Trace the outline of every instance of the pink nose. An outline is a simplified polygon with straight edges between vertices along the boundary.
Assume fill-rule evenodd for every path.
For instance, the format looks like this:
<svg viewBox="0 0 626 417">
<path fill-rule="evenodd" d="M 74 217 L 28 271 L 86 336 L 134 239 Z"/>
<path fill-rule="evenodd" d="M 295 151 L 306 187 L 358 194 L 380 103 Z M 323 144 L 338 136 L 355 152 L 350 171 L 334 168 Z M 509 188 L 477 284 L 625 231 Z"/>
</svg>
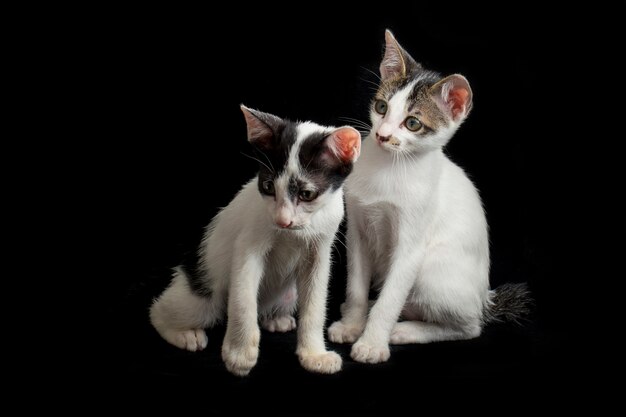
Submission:
<svg viewBox="0 0 626 417">
<path fill-rule="evenodd" d="M 293 221 L 279 220 L 275 222 L 279 227 L 284 228 L 289 228 L 293 223 Z"/>
</svg>

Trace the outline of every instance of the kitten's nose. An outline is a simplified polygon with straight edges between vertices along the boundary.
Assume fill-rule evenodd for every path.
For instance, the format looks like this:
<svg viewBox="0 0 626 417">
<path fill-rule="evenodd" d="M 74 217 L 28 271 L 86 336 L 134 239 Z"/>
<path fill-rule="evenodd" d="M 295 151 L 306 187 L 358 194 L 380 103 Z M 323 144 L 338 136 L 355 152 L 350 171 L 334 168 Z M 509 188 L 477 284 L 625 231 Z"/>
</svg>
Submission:
<svg viewBox="0 0 626 417">
<path fill-rule="evenodd" d="M 293 223 L 293 221 L 281 220 L 277 220 L 276 223 L 279 227 L 284 228 L 289 228 Z"/>
<path fill-rule="evenodd" d="M 390 140 L 390 136 L 382 136 L 378 134 L 376 134 L 377 140 L 381 142 L 388 142 Z"/>
</svg>

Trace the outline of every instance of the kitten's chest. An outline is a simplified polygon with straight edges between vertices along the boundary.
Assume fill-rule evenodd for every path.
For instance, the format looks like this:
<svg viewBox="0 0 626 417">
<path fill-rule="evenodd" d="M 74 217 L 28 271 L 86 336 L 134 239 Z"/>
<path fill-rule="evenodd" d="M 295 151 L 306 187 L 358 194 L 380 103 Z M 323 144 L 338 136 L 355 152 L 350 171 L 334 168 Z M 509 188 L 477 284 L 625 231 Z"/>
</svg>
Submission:
<svg viewBox="0 0 626 417">
<path fill-rule="evenodd" d="M 267 275 L 277 278 L 282 279 L 292 276 L 299 263 L 308 256 L 309 247 L 304 240 L 289 237 L 286 232 L 275 240 L 273 245 L 266 257 L 267 271 Z"/>
<path fill-rule="evenodd" d="M 360 171 L 356 171 L 348 180 L 346 186 L 346 193 L 349 198 L 355 198 L 359 200 L 361 204 L 373 207 L 372 211 L 379 209 L 375 206 L 380 203 L 392 206 L 418 206 L 429 199 L 433 188 L 431 183 L 426 181 L 420 180 L 417 175 L 395 169 L 382 170 L 378 172 L 373 172 L 367 167 Z"/>
<path fill-rule="evenodd" d="M 283 260 L 299 256 L 304 250 L 304 246 L 298 239 L 288 238 L 283 237 L 285 236 L 280 236 L 275 240 L 273 245 L 268 255 L 268 259 L 285 261 Z M 284 235 L 290 232 L 284 232 L 283 235 Z"/>
<path fill-rule="evenodd" d="M 353 172 L 346 182 L 346 193 L 359 199 L 364 204 L 374 204 L 378 202 L 386 202 L 402 206 L 407 209 L 412 210 L 428 203 L 437 187 L 440 177 L 442 162 L 442 154 L 433 152 L 417 157 L 393 157 L 388 153 L 384 153 L 370 142 L 364 149 L 362 159 L 356 164 Z"/>
<path fill-rule="evenodd" d="M 392 254 L 397 246 L 400 232 L 400 209 L 394 204 L 387 202 L 379 202 L 370 204 L 361 204 L 357 207 L 353 207 L 349 214 L 353 216 L 360 235 L 364 239 L 361 239 L 371 257 L 374 262 L 376 272 L 383 273 L 389 268 L 389 262 Z"/>
<path fill-rule="evenodd" d="M 393 240 L 397 238 L 396 234 L 399 224 L 400 208 L 389 202 L 377 202 L 369 204 L 359 204 L 358 209 L 354 211 L 353 215 L 355 216 L 361 232 L 368 236 L 375 236 L 379 239 L 386 240 Z"/>
</svg>

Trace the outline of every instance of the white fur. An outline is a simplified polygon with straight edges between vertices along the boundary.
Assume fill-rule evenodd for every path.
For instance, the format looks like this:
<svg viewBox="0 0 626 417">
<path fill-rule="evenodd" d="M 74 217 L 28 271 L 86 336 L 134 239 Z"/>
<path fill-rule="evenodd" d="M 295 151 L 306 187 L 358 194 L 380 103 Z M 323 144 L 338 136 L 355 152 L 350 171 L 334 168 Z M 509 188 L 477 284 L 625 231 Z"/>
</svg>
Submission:
<svg viewBox="0 0 626 417">
<path fill-rule="evenodd" d="M 405 106 L 407 98 L 410 93 L 415 82 L 413 82 L 395 94 L 388 103 L 388 110 L 378 129 L 377 132 L 380 136 L 394 136 L 399 132 L 398 127 L 403 125 L 405 118 Z"/>
<path fill-rule="evenodd" d="M 289 331 L 297 326 L 292 316 L 298 296 L 299 302 L 298 344 L 297 351 L 302 366 L 311 371 L 325 373 L 334 373 L 341 369 L 341 357 L 335 353 L 326 350 L 323 332 L 325 317 L 327 285 L 330 273 L 331 249 L 335 234 L 344 214 L 342 188 L 326 192 L 309 204 L 301 204 L 296 207 L 284 197 L 286 178 L 290 173 L 300 170 L 299 161 L 295 158 L 289 161 L 285 174 L 275 182 L 276 198 L 260 195 L 256 178 L 246 184 L 229 205 L 214 218 L 206 232 L 202 247 L 202 263 L 210 278 L 213 294 L 209 297 L 200 297 L 191 292 L 185 276 L 177 270 L 170 286 L 153 304 L 150 313 L 152 323 L 163 338 L 175 346 L 193 351 L 203 349 L 207 343 L 204 328 L 212 326 L 227 314 L 228 322 L 222 349 L 222 356 L 228 370 L 237 375 L 247 375 L 257 361 L 260 336 L 258 320 L 270 331 Z M 299 147 L 301 140 L 315 129 L 328 129 L 309 123 L 300 125 L 295 146 Z M 281 229 L 276 222 L 293 222 L 291 229 Z"/>
<path fill-rule="evenodd" d="M 329 327 L 329 338 L 338 343 L 354 342 L 351 355 L 356 361 L 372 363 L 386 361 L 389 357 L 389 343 L 424 343 L 477 337 L 481 331 L 483 310 L 489 302 L 489 255 L 487 225 L 479 195 L 465 173 L 445 156 L 442 149 L 462 121 L 449 120 L 449 125 L 428 137 L 417 138 L 400 123 L 408 115 L 405 100 L 412 83 L 391 98 L 385 118 L 372 112 L 373 131 L 364 142 L 361 158 L 346 183 L 346 198 L 348 218 L 348 281 L 346 303 L 342 307 L 342 319 Z M 382 286 L 379 298 L 368 313 L 368 294 L 371 285 Z M 377 141 L 374 133 L 397 138 L 395 143 Z M 401 316 L 408 321 L 398 323 Z"/>
</svg>

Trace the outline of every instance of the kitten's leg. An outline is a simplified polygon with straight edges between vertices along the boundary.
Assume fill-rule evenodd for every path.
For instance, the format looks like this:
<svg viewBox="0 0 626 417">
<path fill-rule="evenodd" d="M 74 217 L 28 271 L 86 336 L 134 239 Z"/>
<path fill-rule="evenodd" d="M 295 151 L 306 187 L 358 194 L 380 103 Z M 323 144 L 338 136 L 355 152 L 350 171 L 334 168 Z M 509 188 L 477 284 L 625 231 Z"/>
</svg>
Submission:
<svg viewBox="0 0 626 417">
<path fill-rule="evenodd" d="M 369 316 L 364 332 L 352 348 L 351 357 L 358 362 L 375 363 L 387 361 L 390 355 L 389 342 L 391 331 L 397 321 L 411 289 L 415 282 L 415 277 L 423 257 L 423 251 L 418 249 L 410 250 L 399 242 L 392 259 L 391 267 L 378 299 L 370 311 Z"/>
<path fill-rule="evenodd" d="M 371 258 L 366 254 L 362 239 L 356 222 L 348 216 L 347 244 L 348 264 L 348 275 L 346 297 L 346 301 L 341 307 L 342 318 L 331 325 L 328 330 L 329 339 L 336 343 L 352 343 L 356 341 L 365 327 L 369 303 L 368 297 L 371 279 Z"/>
<path fill-rule="evenodd" d="M 276 303 L 271 308 L 272 314 L 261 319 L 261 326 L 265 329 L 271 332 L 287 332 L 296 328 L 296 322 L 293 314 L 296 308 L 297 294 L 297 290 L 295 284 L 288 287 L 281 295 Z"/>
<path fill-rule="evenodd" d="M 204 328 L 212 326 L 220 317 L 222 313 L 220 303 L 213 296 L 209 297 L 199 296 L 191 291 L 187 279 L 182 272 L 176 270 L 170 285 L 150 308 L 150 318 L 151 322 L 160 335 L 169 343 L 182 349 L 193 351 L 203 350 L 207 344 L 207 339 Z"/>
<path fill-rule="evenodd" d="M 301 303 L 299 315 L 298 346 L 296 352 L 303 367 L 309 371 L 330 374 L 339 371 L 342 365 L 342 359 L 338 354 L 332 351 L 327 351 L 324 342 L 324 328 L 328 280 L 329 282 L 332 238 L 319 244 L 318 249 L 313 251 L 305 264 L 309 266 L 300 273 L 297 280 L 298 292 Z"/>
<path fill-rule="evenodd" d="M 222 347 L 222 357 L 228 370 L 235 375 L 244 376 L 248 374 L 257 361 L 258 357 L 260 337 L 260 330 L 258 324 L 258 318 L 257 295 L 260 282 L 264 269 L 264 251 L 250 248 L 245 244 L 237 245 L 233 259 L 242 261 L 234 265 L 229 289 L 228 306 L 228 315 L 227 328 Z"/>
<path fill-rule="evenodd" d="M 480 328 L 470 326 L 464 327 L 455 327 L 448 325 L 418 321 L 403 321 L 395 324 L 392 330 L 390 341 L 391 344 L 399 344 L 428 343 L 440 341 L 461 340 L 474 338 L 480 336 Z"/>
<path fill-rule="evenodd" d="M 402 315 L 410 320 L 395 324 L 390 339 L 392 344 L 427 343 L 441 341 L 471 339 L 480 336 L 482 324 L 483 299 L 480 295 L 481 291 L 487 292 L 486 277 L 479 279 L 480 269 L 473 257 L 464 256 L 443 245 L 429 251 L 425 257 L 420 272 L 420 279 L 405 307 Z M 484 281 L 484 288 L 480 283 Z"/>
</svg>

